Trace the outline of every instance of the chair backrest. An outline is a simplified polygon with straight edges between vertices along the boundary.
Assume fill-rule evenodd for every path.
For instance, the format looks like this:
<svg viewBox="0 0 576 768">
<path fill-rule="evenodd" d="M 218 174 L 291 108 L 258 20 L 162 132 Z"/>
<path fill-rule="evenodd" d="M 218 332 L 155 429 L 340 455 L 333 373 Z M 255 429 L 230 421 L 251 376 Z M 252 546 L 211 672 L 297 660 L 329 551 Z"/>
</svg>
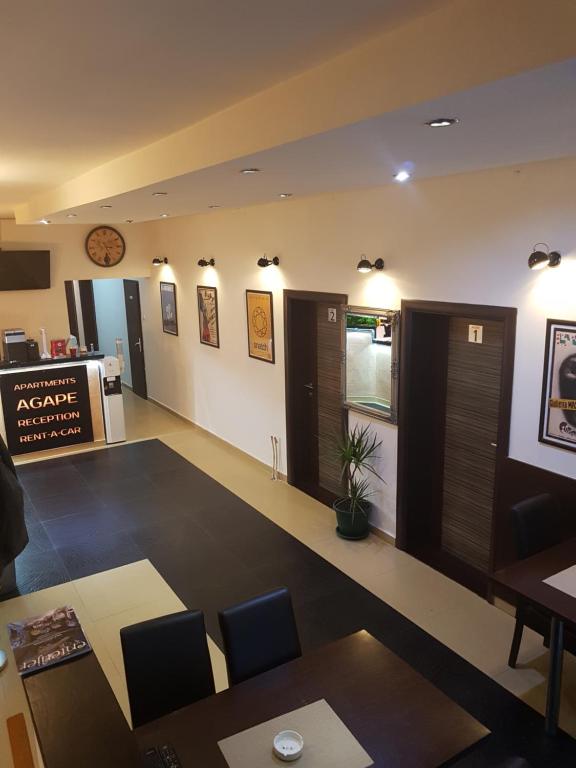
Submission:
<svg viewBox="0 0 576 768">
<path fill-rule="evenodd" d="M 133 727 L 139 726 L 214 693 L 214 681 L 202 610 L 180 612 L 120 629 L 121 642 Z"/>
<path fill-rule="evenodd" d="M 519 559 L 523 559 L 542 551 L 559 543 L 566 539 L 568 535 L 566 517 L 560 510 L 555 500 L 551 494 L 541 494 L 524 500 L 511 507 L 516 549 L 516 553 Z"/>
<path fill-rule="evenodd" d="M 219 612 L 219 619 L 223 640 L 228 673 L 229 683 L 233 685 L 301 656 L 301 648 L 290 595 L 286 588 L 280 588 Z"/>
</svg>

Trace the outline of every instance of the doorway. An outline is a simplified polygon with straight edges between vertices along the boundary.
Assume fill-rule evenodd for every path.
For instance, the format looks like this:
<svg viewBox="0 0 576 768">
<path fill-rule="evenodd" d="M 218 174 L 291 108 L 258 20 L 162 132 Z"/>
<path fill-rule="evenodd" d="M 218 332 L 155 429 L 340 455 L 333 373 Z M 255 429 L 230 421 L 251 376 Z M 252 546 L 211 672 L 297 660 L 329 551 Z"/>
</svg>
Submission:
<svg viewBox="0 0 576 768">
<path fill-rule="evenodd" d="M 342 494 L 341 468 L 337 457 L 336 442 L 343 433 L 345 423 L 344 396 L 344 352 L 346 295 L 286 290 L 284 296 L 287 449 L 288 482 L 324 503 L 329 504 Z"/>
<path fill-rule="evenodd" d="M 70 329 L 71 334 L 77 338 L 80 346 L 96 350 L 107 355 L 117 355 L 116 339 L 121 339 L 123 343 L 124 367 L 122 374 L 122 384 L 129 387 L 139 397 L 147 399 L 147 392 L 140 300 L 140 280 L 108 279 L 104 278 L 95 280 L 65 281 L 65 287 Z"/>
<path fill-rule="evenodd" d="M 486 594 L 489 588 L 489 575 L 493 569 L 493 541 L 495 500 L 501 466 L 508 453 L 515 338 L 516 310 L 512 308 L 414 301 L 404 301 L 401 312 L 401 333 L 397 523 L 397 546 L 479 593 Z"/>
</svg>

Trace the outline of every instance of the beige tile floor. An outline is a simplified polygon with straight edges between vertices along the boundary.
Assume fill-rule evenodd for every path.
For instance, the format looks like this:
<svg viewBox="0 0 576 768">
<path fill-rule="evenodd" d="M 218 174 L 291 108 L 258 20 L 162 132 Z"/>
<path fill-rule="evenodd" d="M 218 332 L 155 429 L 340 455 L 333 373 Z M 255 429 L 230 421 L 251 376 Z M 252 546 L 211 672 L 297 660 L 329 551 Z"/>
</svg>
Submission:
<svg viewBox="0 0 576 768">
<path fill-rule="evenodd" d="M 161 408 L 127 393 L 126 404 L 128 435 L 131 440 L 159 437 L 164 442 L 391 606 L 540 712 L 544 711 L 546 679 L 548 659 L 540 638 L 529 630 L 525 631 L 518 670 L 508 669 L 507 661 L 514 620 L 506 611 L 491 605 L 458 584 L 375 536 L 360 542 L 346 542 L 336 537 L 331 510 L 282 481 L 272 481 L 270 469 L 233 447 Z M 106 604 L 106 596 L 98 597 L 98 589 L 110 595 L 110 590 L 102 587 L 108 578 L 113 580 L 119 576 L 113 571 L 87 579 L 97 579 L 88 586 L 74 582 L 74 590 L 81 590 L 89 629 L 93 633 L 96 651 L 104 660 L 103 665 L 125 711 L 126 703 L 119 663 L 117 631 L 123 618 L 130 624 L 134 620 L 175 610 L 174 596 L 161 591 L 142 603 L 124 605 L 120 596 L 118 610 L 98 607 Z M 566 653 L 560 725 L 576 737 L 576 659 Z M 4 623 L 0 606 L 0 622 Z"/>
<path fill-rule="evenodd" d="M 8 648 L 7 622 L 20 620 L 62 605 L 73 606 L 128 722 L 130 718 L 128 700 L 123 668 L 119 632 L 122 627 L 184 609 L 184 605 L 147 559 L 138 562 L 0 603 L 0 647 Z M 0 697 L 2 720 L 0 724 L 0 767 L 13 768 L 5 720 L 20 711 L 25 713 L 29 735 L 33 738 L 33 729 L 22 683 L 10 654 L 8 666 L 0 675 Z M 208 636 L 209 649 L 215 677 L 216 690 L 220 691 L 228 686 L 224 655 Z M 42 763 L 35 743 L 36 765 L 40 768 Z"/>
</svg>

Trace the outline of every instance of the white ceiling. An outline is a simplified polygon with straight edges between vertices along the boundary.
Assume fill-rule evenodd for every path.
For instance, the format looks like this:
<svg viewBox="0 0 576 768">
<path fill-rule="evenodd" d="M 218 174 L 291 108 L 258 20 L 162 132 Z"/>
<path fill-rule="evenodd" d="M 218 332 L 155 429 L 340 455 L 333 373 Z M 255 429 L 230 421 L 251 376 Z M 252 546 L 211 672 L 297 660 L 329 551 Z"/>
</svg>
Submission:
<svg viewBox="0 0 576 768">
<path fill-rule="evenodd" d="M 291 0 L 285 4 L 274 0 L 130 0 L 98 0 L 21 0 L 4 4 L 0 26 L 0 65 L 2 73 L 0 96 L 0 215 L 7 213 L 30 196 L 175 131 L 263 89 L 311 67 L 419 13 L 425 12 L 447 0 Z"/>
<path fill-rule="evenodd" d="M 160 186 L 142 189 L 108 200 L 113 208 L 102 211 L 98 204 L 75 209 L 78 218 L 68 220 L 64 212 L 52 217 L 54 222 L 122 222 L 129 218 L 138 221 L 158 218 L 163 211 L 175 216 L 207 211 L 211 204 L 234 207 L 278 200 L 278 193 L 289 192 L 296 196 L 392 183 L 393 173 L 401 166 L 413 168 L 414 179 L 561 157 L 576 154 L 576 60 L 570 60 L 376 118 L 257 154 L 234 163 L 227 163 L 167 181 Z M 457 116 L 461 123 L 450 128 L 432 129 L 425 126 L 425 121 L 438 116 Z M 261 167 L 262 173 L 249 176 L 239 174 L 240 167 Z M 153 190 L 169 192 L 166 197 L 152 197 Z"/>
</svg>

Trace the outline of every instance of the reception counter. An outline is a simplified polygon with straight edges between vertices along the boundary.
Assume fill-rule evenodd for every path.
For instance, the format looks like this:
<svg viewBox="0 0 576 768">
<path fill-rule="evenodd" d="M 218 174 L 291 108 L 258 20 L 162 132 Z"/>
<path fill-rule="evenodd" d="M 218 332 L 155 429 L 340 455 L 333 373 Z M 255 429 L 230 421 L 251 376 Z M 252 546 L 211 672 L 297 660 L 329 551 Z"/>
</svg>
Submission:
<svg viewBox="0 0 576 768">
<path fill-rule="evenodd" d="M 0 431 L 13 455 L 48 450 L 71 445 L 96 443 L 105 441 L 105 432 L 102 405 L 100 361 L 104 356 L 96 354 L 77 358 L 59 358 L 44 360 L 33 363 L 0 363 Z"/>
</svg>

